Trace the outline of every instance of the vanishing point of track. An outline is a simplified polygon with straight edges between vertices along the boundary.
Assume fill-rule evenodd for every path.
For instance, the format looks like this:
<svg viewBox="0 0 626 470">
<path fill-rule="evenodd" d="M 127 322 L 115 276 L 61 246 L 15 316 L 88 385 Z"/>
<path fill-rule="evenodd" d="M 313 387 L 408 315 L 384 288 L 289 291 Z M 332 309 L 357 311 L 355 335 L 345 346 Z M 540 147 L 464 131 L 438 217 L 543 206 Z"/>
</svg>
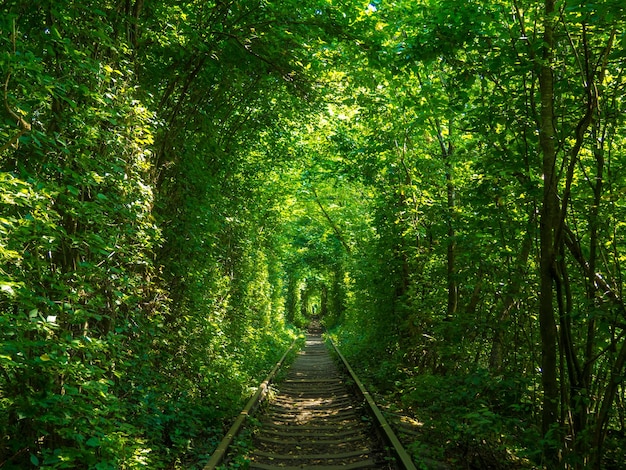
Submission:
<svg viewBox="0 0 626 470">
<path fill-rule="evenodd" d="M 299 352 L 294 362 L 287 372 L 285 379 L 273 388 L 272 397 L 257 418 L 260 423 L 254 437 L 254 448 L 247 455 L 250 470 L 292 470 L 301 469 L 340 470 L 375 468 L 379 469 L 416 468 L 373 401 L 341 354 L 337 351 L 344 365 L 341 369 L 337 366 L 323 340 L 319 329 L 311 329 L 307 335 L 304 350 Z M 231 442 L 246 418 L 269 389 L 269 383 L 282 363 L 282 359 L 251 400 L 214 454 L 204 470 L 213 470 L 224 458 Z"/>
</svg>

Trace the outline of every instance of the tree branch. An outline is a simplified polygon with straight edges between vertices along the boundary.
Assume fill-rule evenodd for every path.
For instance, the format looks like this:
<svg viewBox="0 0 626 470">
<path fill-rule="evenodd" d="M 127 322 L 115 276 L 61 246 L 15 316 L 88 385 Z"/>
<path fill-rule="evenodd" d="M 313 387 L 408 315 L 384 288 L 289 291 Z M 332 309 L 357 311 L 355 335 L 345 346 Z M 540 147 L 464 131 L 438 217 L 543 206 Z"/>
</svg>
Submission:
<svg viewBox="0 0 626 470">
<path fill-rule="evenodd" d="M 8 88 L 11 77 L 11 72 L 9 69 L 4 85 L 4 105 L 6 110 L 9 114 L 12 117 L 16 120 L 19 127 L 19 132 L 15 135 L 6 143 L 0 148 L 0 154 L 12 146 L 16 146 L 21 136 L 26 133 L 31 131 L 31 125 L 24 118 L 14 111 L 11 108 L 8 101 Z M 16 46 L 16 24 L 14 18 L 13 23 L 12 39 L 13 47 L 13 51 L 15 54 Z"/>
<path fill-rule="evenodd" d="M 314 195 L 315 196 L 315 200 L 321 211 L 326 219 L 329 223 L 335 234 L 348 254 L 351 254 L 351 249 L 345 240 L 341 232 L 322 204 L 315 189 L 316 188 L 311 187 Z"/>
</svg>

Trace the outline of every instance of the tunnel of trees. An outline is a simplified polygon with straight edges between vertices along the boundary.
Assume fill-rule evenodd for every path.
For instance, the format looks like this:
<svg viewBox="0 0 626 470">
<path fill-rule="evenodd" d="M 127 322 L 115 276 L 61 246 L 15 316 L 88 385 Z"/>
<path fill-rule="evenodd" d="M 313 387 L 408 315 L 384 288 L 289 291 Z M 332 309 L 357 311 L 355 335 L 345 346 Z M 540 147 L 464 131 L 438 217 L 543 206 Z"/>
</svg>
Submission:
<svg viewBox="0 0 626 470">
<path fill-rule="evenodd" d="M 620 468 L 626 460 L 626 311 L 623 298 L 626 255 L 626 7 L 622 0 L 376 0 L 360 2 L 345 0 L 2 0 L 0 24 L 0 469 L 200 469 L 251 391 L 313 314 L 317 314 L 388 408 L 414 414 L 426 431 L 409 449 L 465 469 L 478 456 L 492 468 Z"/>
</svg>

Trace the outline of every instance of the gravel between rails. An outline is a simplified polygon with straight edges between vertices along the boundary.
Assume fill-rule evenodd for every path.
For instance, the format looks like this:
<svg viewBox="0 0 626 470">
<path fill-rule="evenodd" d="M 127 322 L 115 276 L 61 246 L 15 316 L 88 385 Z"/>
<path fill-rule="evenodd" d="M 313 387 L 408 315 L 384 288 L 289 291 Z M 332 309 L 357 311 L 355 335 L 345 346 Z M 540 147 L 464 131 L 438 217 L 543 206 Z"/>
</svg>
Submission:
<svg viewBox="0 0 626 470">
<path fill-rule="evenodd" d="M 311 330 L 307 336 L 304 350 L 300 352 L 266 408 L 265 413 L 259 417 L 261 424 L 254 440 L 255 449 L 250 452 L 250 469 L 257 470 L 333 469 L 342 470 L 371 468 L 384 469 L 395 469 L 382 448 L 359 401 L 354 397 L 329 353 L 319 330 Z"/>
</svg>

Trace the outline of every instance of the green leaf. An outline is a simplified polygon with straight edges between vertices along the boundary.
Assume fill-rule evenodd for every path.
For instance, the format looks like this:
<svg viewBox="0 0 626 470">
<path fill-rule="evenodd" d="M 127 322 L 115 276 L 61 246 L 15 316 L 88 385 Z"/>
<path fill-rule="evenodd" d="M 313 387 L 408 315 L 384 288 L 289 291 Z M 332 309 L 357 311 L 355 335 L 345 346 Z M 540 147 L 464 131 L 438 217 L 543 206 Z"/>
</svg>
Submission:
<svg viewBox="0 0 626 470">
<path fill-rule="evenodd" d="M 90 447 L 96 447 L 100 446 L 100 442 L 99 438 L 95 437 L 92 437 L 86 441 L 86 445 Z"/>
<path fill-rule="evenodd" d="M 5 293 L 10 296 L 16 295 L 15 294 L 15 292 L 12 286 L 11 285 L 2 283 L 1 285 L 0 283 L 0 291 Z"/>
<path fill-rule="evenodd" d="M 35 466 L 39 466 L 39 462 L 40 464 L 38 457 L 33 454 L 30 454 L 30 459 L 31 463 Z"/>
</svg>

